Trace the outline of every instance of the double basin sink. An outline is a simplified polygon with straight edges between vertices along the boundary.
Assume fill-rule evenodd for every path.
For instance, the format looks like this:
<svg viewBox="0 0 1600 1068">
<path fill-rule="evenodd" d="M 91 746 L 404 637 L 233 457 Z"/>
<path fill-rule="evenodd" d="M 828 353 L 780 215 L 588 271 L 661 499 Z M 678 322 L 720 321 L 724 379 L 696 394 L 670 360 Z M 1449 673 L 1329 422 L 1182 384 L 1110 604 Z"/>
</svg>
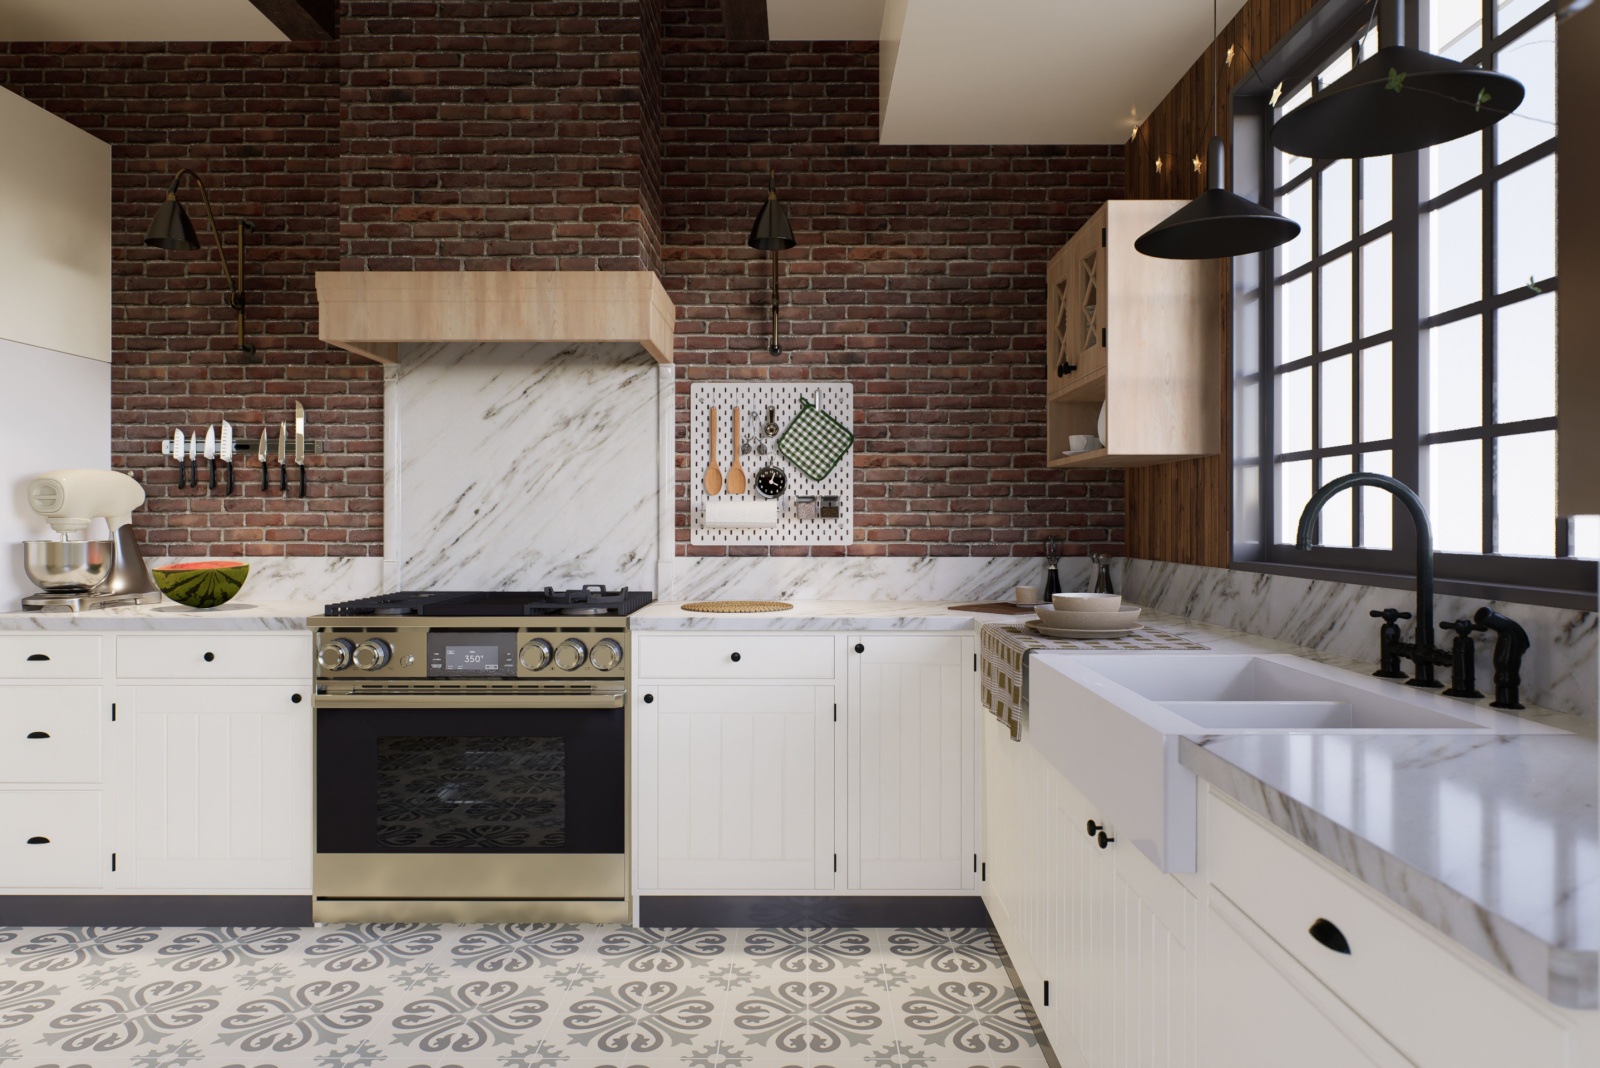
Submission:
<svg viewBox="0 0 1600 1068">
<path fill-rule="evenodd" d="M 1099 654 L 1059 653 L 1036 655 L 1030 675 L 1029 740 L 1095 805 L 1121 841 L 1132 843 L 1164 872 L 1195 871 L 1198 803 L 1196 777 L 1177 760 L 1181 738 L 1211 735 L 1286 733 L 1326 735 L 1562 733 L 1556 729 L 1474 704 L 1294 656 L 1140 652 Z"/>
</svg>

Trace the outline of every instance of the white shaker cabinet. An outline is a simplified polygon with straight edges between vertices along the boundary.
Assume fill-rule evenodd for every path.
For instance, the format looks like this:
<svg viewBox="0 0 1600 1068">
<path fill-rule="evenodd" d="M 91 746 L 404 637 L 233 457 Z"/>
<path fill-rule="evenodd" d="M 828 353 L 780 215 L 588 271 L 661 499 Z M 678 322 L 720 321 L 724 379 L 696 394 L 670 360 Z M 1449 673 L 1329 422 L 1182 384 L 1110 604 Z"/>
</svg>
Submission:
<svg viewBox="0 0 1600 1068">
<path fill-rule="evenodd" d="M 835 692 L 831 684 L 703 685 L 673 682 L 643 684 L 633 710 L 639 757 L 634 770 L 639 803 L 636 835 L 640 888 L 656 890 L 779 892 L 834 888 Z"/>
<path fill-rule="evenodd" d="M 862 634 L 847 638 L 848 886 L 857 890 L 960 890 L 975 885 L 976 680 L 973 639 L 963 634 Z"/>
</svg>

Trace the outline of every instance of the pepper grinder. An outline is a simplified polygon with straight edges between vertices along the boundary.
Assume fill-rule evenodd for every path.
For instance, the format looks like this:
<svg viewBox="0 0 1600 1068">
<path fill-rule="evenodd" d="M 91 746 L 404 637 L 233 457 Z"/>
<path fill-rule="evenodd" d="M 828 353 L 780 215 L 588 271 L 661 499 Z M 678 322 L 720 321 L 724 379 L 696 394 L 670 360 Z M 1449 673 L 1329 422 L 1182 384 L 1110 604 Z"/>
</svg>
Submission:
<svg viewBox="0 0 1600 1068">
<path fill-rule="evenodd" d="M 1097 566 L 1092 587 L 1092 592 L 1099 593 L 1115 593 L 1110 570 L 1110 564 L 1111 558 L 1105 554 L 1096 553 L 1091 555 L 1091 561 Z"/>
<path fill-rule="evenodd" d="M 1044 595 L 1044 601 L 1049 602 L 1054 594 L 1062 592 L 1059 576 L 1058 567 L 1060 555 L 1060 539 L 1055 537 L 1046 537 L 1044 544 L 1044 548 L 1047 565 L 1047 571 Z"/>
</svg>

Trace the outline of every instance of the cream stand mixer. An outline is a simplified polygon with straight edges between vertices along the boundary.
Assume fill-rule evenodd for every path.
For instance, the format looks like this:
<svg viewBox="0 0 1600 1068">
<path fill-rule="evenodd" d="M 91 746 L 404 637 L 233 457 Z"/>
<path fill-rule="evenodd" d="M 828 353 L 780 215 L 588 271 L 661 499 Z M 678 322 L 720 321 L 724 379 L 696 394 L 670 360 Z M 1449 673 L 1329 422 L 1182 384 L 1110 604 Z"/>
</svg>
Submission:
<svg viewBox="0 0 1600 1068">
<path fill-rule="evenodd" d="M 113 470 L 71 469 L 42 473 L 29 483 L 26 496 L 33 511 L 45 518 L 61 538 L 24 542 L 24 566 L 27 577 L 45 592 L 22 598 L 24 609 L 63 612 L 160 602 L 161 598 L 132 536 L 131 513 L 146 501 L 145 491 L 135 479 Z M 86 540 L 87 532 L 95 519 L 104 519 L 111 536 L 109 541 Z"/>
</svg>

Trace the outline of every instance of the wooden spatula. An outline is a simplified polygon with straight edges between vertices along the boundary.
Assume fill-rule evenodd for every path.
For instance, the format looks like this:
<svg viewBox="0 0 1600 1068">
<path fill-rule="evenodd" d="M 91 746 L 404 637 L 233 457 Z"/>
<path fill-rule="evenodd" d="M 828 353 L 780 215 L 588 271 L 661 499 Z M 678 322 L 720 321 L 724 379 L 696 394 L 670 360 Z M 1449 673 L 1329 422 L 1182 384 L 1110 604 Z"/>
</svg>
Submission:
<svg viewBox="0 0 1600 1068">
<path fill-rule="evenodd" d="M 708 496 L 714 496 L 720 494 L 723 483 L 722 473 L 718 464 L 717 429 L 718 410 L 715 406 L 710 409 L 710 450 L 708 466 L 704 478 L 704 486 Z"/>
<path fill-rule="evenodd" d="M 742 439 L 742 428 L 741 424 L 742 408 L 736 407 L 734 412 L 733 431 L 733 462 L 728 474 L 727 485 L 729 493 L 739 495 L 746 492 L 746 476 L 742 466 L 740 455 Z"/>
</svg>

